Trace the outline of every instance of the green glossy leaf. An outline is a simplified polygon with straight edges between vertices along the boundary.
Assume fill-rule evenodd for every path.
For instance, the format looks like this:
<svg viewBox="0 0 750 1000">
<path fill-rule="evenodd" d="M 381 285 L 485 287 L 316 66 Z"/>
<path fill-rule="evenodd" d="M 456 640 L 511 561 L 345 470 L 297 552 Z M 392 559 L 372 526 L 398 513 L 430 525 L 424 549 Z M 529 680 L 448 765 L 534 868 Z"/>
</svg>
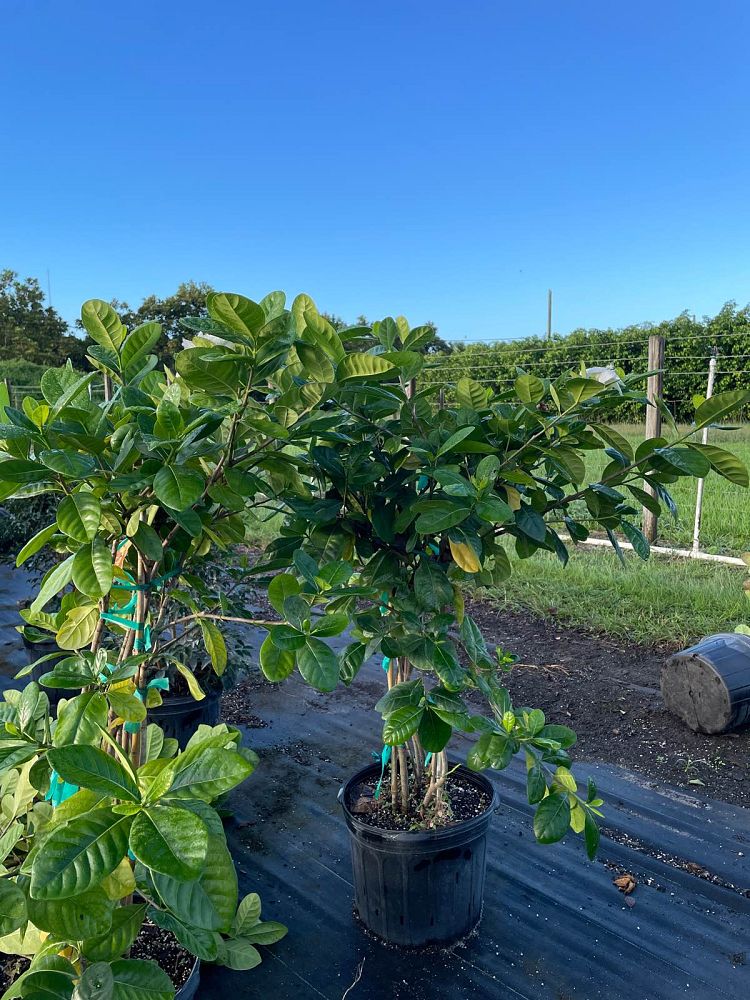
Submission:
<svg viewBox="0 0 750 1000">
<path fill-rule="evenodd" d="M 590 860 L 594 860 L 598 850 L 600 839 L 600 831 L 592 815 L 586 810 L 585 815 L 584 836 L 587 854 Z"/>
<path fill-rule="evenodd" d="M 518 377 L 515 382 L 514 386 L 517 397 L 524 403 L 529 406 L 535 406 L 544 398 L 545 392 L 545 386 L 543 381 L 534 375 L 529 374 L 525 374 Z"/>
<path fill-rule="evenodd" d="M 712 468 L 729 481 L 743 487 L 747 487 L 749 483 L 747 468 L 736 455 L 726 450 L 713 445 L 696 443 L 688 444 L 693 449 L 699 451 L 709 462 Z"/>
<path fill-rule="evenodd" d="M 35 534 L 31 539 L 29 539 L 19 552 L 16 558 L 16 566 L 19 567 L 27 560 L 41 550 L 59 529 L 57 523 L 53 523 Z"/>
<path fill-rule="evenodd" d="M 176 511 L 182 511 L 191 506 L 200 498 L 205 487 L 205 481 L 199 473 L 193 470 L 177 466 L 163 466 L 155 475 L 153 485 L 154 493 L 163 504 Z"/>
<path fill-rule="evenodd" d="M 736 412 L 750 400 L 750 390 L 733 390 L 713 395 L 698 406 L 695 412 L 695 419 L 696 429 L 700 429 L 729 415 Z M 0 479 L 2 468 L 0 467 Z"/>
<path fill-rule="evenodd" d="M 85 302 L 81 309 L 81 322 L 92 340 L 106 349 L 117 354 L 126 336 L 126 330 L 113 307 L 102 300 L 92 299 Z"/>
<path fill-rule="evenodd" d="M 686 447 L 666 447 L 658 450 L 657 455 L 680 473 L 701 478 L 707 475 L 711 467 L 708 458 L 699 452 Z"/>
<path fill-rule="evenodd" d="M 43 482 L 51 478 L 49 469 L 42 464 L 24 459 L 15 459 L 11 458 L 0 462 L 0 480 L 5 483 L 21 485 L 28 485 Z"/>
<path fill-rule="evenodd" d="M 269 584 L 267 591 L 268 600 L 279 615 L 284 615 L 284 602 L 287 597 L 300 595 L 301 587 L 296 578 L 292 574 L 286 573 L 280 573 L 273 577 Z"/>
<path fill-rule="evenodd" d="M 397 374 L 398 369 L 391 363 L 377 355 L 362 353 L 355 353 L 347 356 L 341 360 L 336 369 L 336 377 L 338 381 L 345 381 L 388 378 L 391 374 Z"/>
<path fill-rule="evenodd" d="M 275 921 L 262 921 L 241 932 L 242 939 L 256 945 L 263 945 L 267 946 L 277 942 L 287 935 L 287 927 L 280 923 Z"/>
<path fill-rule="evenodd" d="M 91 604 L 72 608 L 68 613 L 62 625 L 56 635 L 56 640 L 59 647 L 65 650 L 76 650 L 88 645 L 91 641 L 97 624 L 99 620 L 99 610 L 97 604 Z"/>
<path fill-rule="evenodd" d="M 58 710 L 58 720 L 53 736 L 53 742 L 55 747 L 64 747 L 70 744 L 92 744 L 99 741 L 101 728 L 106 727 L 108 710 L 107 701 L 103 694 L 96 692 L 85 692 L 68 701 L 66 705 Z"/>
<path fill-rule="evenodd" d="M 116 716 L 124 721 L 133 723 L 137 722 L 141 722 L 146 718 L 147 712 L 147 708 L 143 701 L 131 694 L 125 691 L 110 689 L 107 696 L 111 707 Z"/>
<path fill-rule="evenodd" d="M 210 316 L 230 329 L 246 338 L 252 343 L 257 333 L 266 323 L 266 316 L 262 307 L 257 303 L 241 295 L 230 293 L 211 293 L 207 296 L 206 305 Z"/>
<path fill-rule="evenodd" d="M 220 748 L 210 748 L 184 763 L 186 754 L 177 759 L 171 767 L 173 777 L 168 793 L 170 797 L 185 798 L 197 798 L 207 802 L 211 802 L 238 785 L 254 771 L 254 765 L 237 752 Z"/>
<path fill-rule="evenodd" d="M 423 607 L 434 610 L 438 610 L 453 602 L 453 587 L 441 568 L 423 558 L 414 575 L 414 591 L 417 599 Z"/>
<path fill-rule="evenodd" d="M 57 516 L 57 524 L 62 532 L 77 541 L 82 543 L 92 541 L 96 534 L 101 520 L 101 506 L 99 502 L 91 493 L 79 491 L 63 499 L 58 509 Z"/>
<path fill-rule="evenodd" d="M 640 558 L 644 560 L 648 560 L 650 553 L 650 546 L 648 541 L 639 528 L 627 521 L 622 521 L 622 528 L 625 534 L 633 546 L 633 549 Z"/>
<path fill-rule="evenodd" d="M 124 341 L 120 352 L 123 371 L 140 366 L 144 363 L 148 354 L 159 340 L 162 332 L 161 325 L 156 322 L 147 322 L 133 329 Z"/>
<path fill-rule="evenodd" d="M 418 730 L 424 711 L 422 706 L 406 705 L 397 709 L 386 718 L 383 729 L 383 742 L 387 745 L 394 746 L 403 744 Z"/>
<path fill-rule="evenodd" d="M 134 544 L 145 558 L 154 562 L 159 562 L 162 558 L 164 554 L 162 541 L 154 528 L 143 520 L 139 520 L 131 537 Z"/>
<path fill-rule="evenodd" d="M 87 788 L 117 798 L 136 802 L 140 801 L 140 793 L 133 778 L 118 760 L 96 747 L 87 745 L 75 745 L 61 747 L 48 751 L 48 759 L 56 771 L 69 783 Z"/>
<path fill-rule="evenodd" d="M 221 833 L 210 833 L 209 838 L 209 846 L 199 883 L 210 899 L 219 920 L 219 930 L 223 933 L 229 933 L 236 910 L 238 894 L 237 874 L 222 831 Z M 195 803 L 206 808 L 203 803 Z"/>
<path fill-rule="evenodd" d="M 260 649 L 259 658 L 260 667 L 266 679 L 272 682 L 280 682 L 293 673 L 295 665 L 295 659 L 293 651 L 283 650 L 275 646 L 269 634 L 263 642 Z"/>
<path fill-rule="evenodd" d="M 108 933 L 112 924 L 114 904 L 99 886 L 79 895 L 62 901 L 28 898 L 28 915 L 32 923 L 40 929 L 49 932 L 63 940 L 77 941 L 87 937 Z"/>
<path fill-rule="evenodd" d="M 27 909 L 26 898 L 20 886 L 4 877 L 0 882 L 0 937 L 10 934 L 25 924 L 27 920 Z"/>
<path fill-rule="evenodd" d="M 564 837 L 570 826 L 571 813 L 569 800 L 566 795 L 552 793 L 542 800 L 537 807 L 533 825 L 536 838 L 540 843 L 547 844 L 556 842 Z"/>
<path fill-rule="evenodd" d="M 112 585 L 114 569 L 110 548 L 101 537 L 97 536 L 89 545 L 84 545 L 75 555 L 72 568 L 72 579 L 75 586 L 79 591 L 95 601 L 109 593 Z"/>
<path fill-rule="evenodd" d="M 114 994 L 114 977 L 108 962 L 99 961 L 86 967 L 77 985 L 73 995 L 73 1000 L 113 1000 Z"/>
<path fill-rule="evenodd" d="M 87 939 L 83 941 L 82 950 L 87 959 L 92 962 L 110 962 L 127 952 L 138 934 L 146 912 L 146 903 L 117 906 L 113 912 L 111 926 L 107 932 Z"/>
<path fill-rule="evenodd" d="M 180 882 L 158 873 L 152 873 L 153 882 L 160 897 L 168 908 L 185 924 L 211 931 L 218 931 L 221 920 L 209 896 L 200 881 Z"/>
<path fill-rule="evenodd" d="M 48 602 L 71 582 L 73 574 L 73 567 L 74 557 L 70 556 L 57 565 L 46 574 L 38 593 L 30 608 L 32 612 L 41 611 Z"/>
<path fill-rule="evenodd" d="M 216 963 L 237 971 L 248 971 L 261 963 L 261 956 L 255 947 L 248 941 L 242 938 L 230 939 L 223 940 Z"/>
<path fill-rule="evenodd" d="M 302 648 L 298 651 L 296 659 L 299 670 L 306 682 L 320 691 L 332 691 L 336 687 L 339 677 L 339 666 L 338 659 L 334 651 L 323 640 L 313 637 L 307 637 Z"/>
<path fill-rule="evenodd" d="M 422 746 L 425 751 L 435 753 L 441 752 L 449 742 L 453 731 L 452 726 L 429 708 L 425 708 L 419 724 L 419 735 Z"/>
<path fill-rule="evenodd" d="M 83 455 L 69 449 L 42 450 L 38 456 L 41 462 L 49 469 L 67 478 L 83 478 L 92 474 L 97 468 L 96 462 L 90 455 Z"/>
<path fill-rule="evenodd" d="M 250 893 L 243 898 L 238 907 L 237 911 L 232 927 L 232 937 L 244 936 L 248 931 L 259 923 L 261 915 L 262 907 L 260 896 L 256 893 Z"/>
<path fill-rule="evenodd" d="M 174 1000 L 174 987 L 170 978 L 155 962 L 136 959 L 121 959 L 111 964 L 114 985 L 113 1000 Z"/>
<path fill-rule="evenodd" d="M 203 961 L 213 962 L 217 957 L 220 938 L 215 932 L 189 925 L 178 919 L 172 914 L 165 911 L 152 908 L 149 912 L 150 919 L 158 926 L 172 933 L 183 946 L 194 955 Z"/>
<path fill-rule="evenodd" d="M 43 850 L 35 857 L 31 872 L 31 895 L 40 899 L 63 899 L 82 894 L 97 885 L 119 865 L 127 850 L 129 833 L 132 817 L 117 815 L 110 809 L 95 809 L 89 812 L 74 818 L 60 828 L 56 828 L 45 841 Z"/>
<path fill-rule="evenodd" d="M 148 868 L 181 881 L 187 881 L 199 877 L 208 846 L 208 832 L 204 822 L 195 814 L 187 810 L 171 806 L 155 805 L 135 816 L 130 834 L 130 847 L 137 859 Z"/>
<path fill-rule="evenodd" d="M 458 429 L 455 433 L 451 434 L 448 438 L 440 447 L 437 452 L 438 457 L 448 453 L 456 448 L 469 436 L 475 431 L 475 426 L 469 426 Z"/>
<path fill-rule="evenodd" d="M 210 657 L 214 671 L 220 677 L 223 673 L 227 664 L 227 652 L 225 640 L 220 630 L 212 621 L 204 619 L 200 619 L 200 626 L 206 651 Z"/>
</svg>

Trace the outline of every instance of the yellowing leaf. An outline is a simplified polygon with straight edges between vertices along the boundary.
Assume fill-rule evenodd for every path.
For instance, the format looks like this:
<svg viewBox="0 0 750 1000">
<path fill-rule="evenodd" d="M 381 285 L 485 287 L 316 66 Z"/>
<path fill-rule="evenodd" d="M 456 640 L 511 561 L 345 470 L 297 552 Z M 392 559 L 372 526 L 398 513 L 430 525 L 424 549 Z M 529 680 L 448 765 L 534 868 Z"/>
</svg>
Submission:
<svg viewBox="0 0 750 1000">
<path fill-rule="evenodd" d="M 520 509 L 521 503 L 521 494 L 514 487 L 506 485 L 505 490 L 508 504 L 513 511 Z"/>
<path fill-rule="evenodd" d="M 454 560 L 458 566 L 466 572 L 471 573 L 479 572 L 481 566 L 475 551 L 469 544 L 456 542 L 449 540 L 450 549 Z"/>
</svg>

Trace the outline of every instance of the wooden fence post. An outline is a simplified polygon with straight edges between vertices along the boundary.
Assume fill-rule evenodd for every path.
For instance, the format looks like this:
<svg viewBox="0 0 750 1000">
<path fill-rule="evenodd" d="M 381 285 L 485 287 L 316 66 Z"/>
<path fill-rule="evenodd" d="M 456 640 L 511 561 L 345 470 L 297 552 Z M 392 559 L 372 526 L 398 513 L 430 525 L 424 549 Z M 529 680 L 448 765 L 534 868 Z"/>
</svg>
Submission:
<svg viewBox="0 0 750 1000">
<path fill-rule="evenodd" d="M 647 395 L 651 405 L 647 406 L 646 415 L 645 433 L 647 439 L 659 437 L 661 433 L 662 421 L 661 412 L 655 404 L 656 399 L 662 397 L 663 391 L 663 374 L 665 347 L 665 337 L 657 335 L 650 335 L 648 345 L 648 371 L 655 373 L 649 376 L 647 384 Z M 650 543 L 656 542 L 657 530 L 657 517 L 644 506 L 643 511 L 643 532 Z M 649 494 L 655 495 L 654 489 L 645 482 L 644 487 Z"/>
</svg>

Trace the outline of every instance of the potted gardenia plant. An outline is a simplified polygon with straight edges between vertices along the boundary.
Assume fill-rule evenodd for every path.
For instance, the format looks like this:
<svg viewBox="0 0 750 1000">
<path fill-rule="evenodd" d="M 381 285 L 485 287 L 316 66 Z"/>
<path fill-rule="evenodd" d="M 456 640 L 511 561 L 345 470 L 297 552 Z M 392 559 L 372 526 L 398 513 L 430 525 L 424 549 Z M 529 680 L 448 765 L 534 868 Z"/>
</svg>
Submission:
<svg viewBox="0 0 750 1000">
<path fill-rule="evenodd" d="M 3 999 L 45 997 L 54 1000 L 145 997 L 166 1000 L 175 996 L 175 983 L 154 961 L 133 955 L 149 925 L 170 933 L 194 959 L 192 971 L 176 993 L 183 1000 L 198 996 L 198 958 L 242 970 L 251 969 L 261 961 L 256 943 L 271 944 L 286 933 L 282 924 L 260 921 L 260 899 L 253 893 L 239 902 L 237 877 L 219 816 L 210 803 L 243 781 L 254 769 L 255 755 L 239 745 L 240 733 L 225 726 L 200 727 L 183 752 L 154 724 L 148 726 L 138 755 L 122 750 L 106 721 L 117 709 L 117 690 L 131 668 L 114 668 L 106 653 L 84 650 L 55 669 L 79 681 L 85 673 L 86 691 L 67 702 L 58 721 L 50 721 L 48 698 L 34 681 L 21 692 L 7 692 L 0 708 L 5 730 L 0 735 L 0 782 L 3 792 L 3 833 L 0 839 L 0 949 L 5 956 L 22 956 L 24 970 L 3 994 Z"/>
<path fill-rule="evenodd" d="M 353 775 L 342 790 L 343 807 L 352 838 L 357 913 L 371 931 L 395 944 L 414 945 L 454 940 L 471 931 L 481 913 L 485 835 L 495 800 L 492 786 L 478 771 L 504 768 L 521 752 L 526 762 L 528 799 L 535 809 L 533 830 L 544 845 L 561 839 L 569 829 L 583 834 L 590 857 L 597 851 L 601 801 L 591 780 L 581 789 L 569 766 L 575 733 L 533 708 L 513 707 L 502 676 L 513 658 L 501 650 L 491 653 L 463 602 L 467 584 L 496 584 L 510 576 L 509 541 L 521 559 L 546 549 L 567 562 L 569 541 L 582 542 L 593 528 L 602 531 L 620 553 L 616 532 L 622 532 L 644 560 L 650 547 L 635 522 L 641 507 L 675 509 L 668 488 L 679 476 L 706 476 L 710 470 L 747 485 L 747 473 L 733 454 L 693 441 L 695 431 L 745 403 L 750 392 L 722 393 L 697 406 L 695 426 L 685 435 L 644 441 L 636 450 L 606 422 L 613 408 L 628 400 L 646 403 L 633 376 L 607 384 L 574 372 L 553 382 L 520 371 L 513 387 L 500 393 L 467 378 L 458 382 L 447 406 L 438 405 L 435 387 L 417 388 L 424 348 L 433 334 L 398 318 L 340 336 L 330 327 L 320 339 L 320 371 L 327 387 L 314 441 L 304 455 L 308 495 L 288 500 L 292 510 L 270 551 L 265 570 L 282 570 L 270 580 L 269 599 L 283 620 L 270 628 L 259 657 L 266 678 L 280 682 L 297 667 L 306 681 L 323 692 L 351 682 L 364 660 L 377 651 L 383 656 L 384 692 L 376 707 L 383 718 L 383 759 Z M 463 767 L 448 756 L 448 747 L 455 731 L 476 736 Z M 599 481 L 586 483 L 585 453 L 603 449 L 610 460 Z M 353 642 L 338 656 L 324 640 L 351 625 Z"/>
<path fill-rule="evenodd" d="M 202 692 L 188 664 L 176 656 L 194 634 L 200 636 L 217 676 L 227 668 L 226 644 L 219 623 L 241 617 L 232 601 L 232 583 L 217 592 L 205 586 L 194 568 L 213 549 L 225 550 L 245 538 L 245 512 L 274 513 L 285 490 L 298 488 L 297 460 L 286 451 L 303 434 L 318 401 L 312 378 L 280 388 L 276 377 L 288 369 L 299 309 L 287 310 L 282 293 L 273 293 L 258 303 L 230 294 L 208 295 L 208 318 L 185 321 L 196 333 L 176 359 L 176 372 L 157 370 L 154 349 L 162 330 L 153 322 L 128 332 L 113 309 L 101 300 L 91 300 L 82 307 L 82 322 L 95 343 L 88 352 L 94 371 L 81 377 L 70 368 L 46 372 L 41 381 L 43 400 L 24 399 L 22 411 L 6 405 L 0 431 L 0 488 L 4 496 L 22 497 L 50 491 L 60 498 L 55 520 L 29 540 L 17 556 L 18 566 L 47 546 L 64 558 L 48 571 L 31 606 L 21 612 L 32 639 L 52 635 L 58 649 L 47 660 L 79 650 L 116 649 L 115 663 L 136 663 L 136 671 L 121 685 L 115 717 L 122 722 L 122 745 L 137 744 L 147 708 L 161 704 L 166 670 L 180 673 L 194 696 Z M 109 398 L 91 398 L 90 384 L 106 378 Z M 54 668 L 44 682 L 51 688 L 59 686 Z M 294 363 L 304 354 L 304 345 L 294 352 Z"/>
<path fill-rule="evenodd" d="M 305 435 L 323 391 L 315 385 L 316 351 L 300 329 L 309 300 L 302 296 L 286 310 L 282 293 L 270 293 L 259 304 L 229 293 L 208 296 L 208 318 L 190 321 L 194 337 L 176 359 L 176 371 L 157 370 L 158 324 L 149 323 L 128 332 L 111 306 L 97 299 L 83 305 L 82 320 L 94 343 L 88 352 L 94 371 L 81 377 L 70 368 L 43 375 L 41 400 L 26 398 L 21 410 L 6 405 L 0 431 L 0 489 L 6 498 L 51 493 L 60 497 L 55 520 L 29 540 L 18 555 L 18 565 L 47 546 L 60 558 L 45 575 L 24 619 L 36 638 L 52 634 L 58 649 L 36 661 L 49 669 L 39 678 L 45 688 L 75 695 L 61 701 L 53 721 L 46 695 L 34 681 L 0 706 L 0 781 L 13 792 L 13 807 L 24 814 L 3 830 L 4 868 L 1 880 L 4 951 L 34 955 L 29 975 L 13 984 L 6 996 L 39 996 L 62 996 L 150 996 L 167 999 L 174 992 L 155 966 L 123 958 L 145 913 L 197 956 L 247 969 L 259 961 L 251 941 L 272 942 L 284 929 L 259 922 L 259 902 L 254 895 L 236 907 L 236 878 L 211 801 L 243 779 L 252 769 L 252 757 L 226 727 L 199 730 L 179 756 L 176 742 L 146 722 L 147 710 L 161 703 L 165 665 L 177 671 L 197 697 L 200 683 L 177 653 L 194 634 L 199 635 L 217 674 L 225 670 L 228 651 L 218 622 L 255 620 L 233 614 L 232 585 L 215 593 L 192 570 L 213 547 L 224 550 L 245 538 L 245 511 L 275 513 L 285 492 L 304 492 L 295 455 L 286 450 Z M 105 379 L 105 400 L 88 393 L 93 381 Z M 289 384 L 289 371 L 306 372 Z"/>
</svg>

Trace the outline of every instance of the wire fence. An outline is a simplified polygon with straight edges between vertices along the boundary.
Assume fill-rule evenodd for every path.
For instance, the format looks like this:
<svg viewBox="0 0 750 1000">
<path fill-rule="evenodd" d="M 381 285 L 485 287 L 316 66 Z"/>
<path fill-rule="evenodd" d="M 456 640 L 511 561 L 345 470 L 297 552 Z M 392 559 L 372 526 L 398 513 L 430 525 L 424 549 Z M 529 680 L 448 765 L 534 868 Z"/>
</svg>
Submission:
<svg viewBox="0 0 750 1000">
<path fill-rule="evenodd" d="M 552 379 L 582 365 L 587 368 L 613 365 L 627 374 L 646 374 L 648 370 L 648 333 L 642 340 L 612 341 L 609 351 L 604 345 L 588 343 L 564 345 L 565 357 L 545 358 L 545 346 L 516 348 L 506 341 L 436 358 L 425 365 L 425 381 L 447 390 L 461 377 L 468 377 L 484 386 L 506 389 L 515 381 L 514 361 L 529 373 Z M 727 556 L 735 559 L 750 546 L 750 507 L 746 489 L 712 473 L 704 484 L 700 528 L 700 546 L 693 550 L 695 512 L 698 487 L 695 479 L 680 479 L 670 487 L 679 510 L 676 519 L 665 513 L 659 521 L 658 544 L 703 554 Z M 691 395 L 706 395 L 711 355 L 716 358 L 714 393 L 750 385 L 750 354 L 745 350 L 733 351 L 733 336 L 747 338 L 747 331 L 723 334 L 719 344 L 715 335 L 667 336 L 665 340 L 662 397 L 676 418 L 691 409 Z M 735 429 L 711 429 L 709 441 L 731 451 L 750 468 L 750 427 L 747 408 L 735 413 Z M 645 406 L 629 413 L 624 423 L 616 423 L 617 429 L 635 444 L 644 437 Z M 600 476 L 609 459 L 595 451 L 587 454 L 587 478 L 591 482 Z M 709 340 L 715 341 L 700 354 L 698 345 Z M 550 343 L 550 354 L 561 348 L 558 341 Z M 684 389 L 688 380 L 694 385 L 693 393 Z M 502 352 L 509 349 L 510 360 L 503 359 Z"/>
</svg>

